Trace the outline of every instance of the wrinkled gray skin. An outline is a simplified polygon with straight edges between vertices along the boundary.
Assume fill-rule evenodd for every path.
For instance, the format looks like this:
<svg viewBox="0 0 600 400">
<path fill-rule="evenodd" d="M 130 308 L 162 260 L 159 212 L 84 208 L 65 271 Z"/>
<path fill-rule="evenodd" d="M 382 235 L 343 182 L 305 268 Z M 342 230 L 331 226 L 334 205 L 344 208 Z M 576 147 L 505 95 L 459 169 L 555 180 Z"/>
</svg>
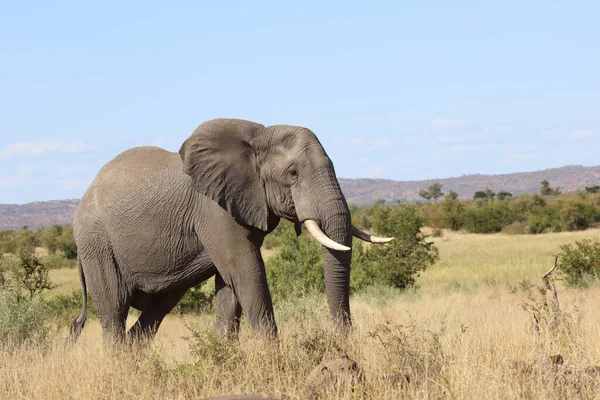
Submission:
<svg viewBox="0 0 600 400">
<path fill-rule="evenodd" d="M 74 236 L 78 251 L 78 265 L 85 299 L 87 285 L 106 339 L 126 340 L 125 322 L 130 306 L 142 311 L 138 320 L 128 333 L 132 338 L 153 337 L 166 314 L 174 307 L 189 288 L 215 275 L 217 331 L 223 336 L 237 333 L 239 317 L 243 311 L 252 329 L 274 335 L 278 334 L 260 249 L 264 237 L 274 229 L 282 218 L 298 223 L 312 218 L 332 240 L 351 248 L 351 220 L 348 207 L 337 180 L 333 165 L 317 138 L 308 128 L 281 125 L 268 127 L 248 121 L 231 119 L 216 119 L 201 124 L 183 144 L 178 154 L 154 147 L 138 147 L 123 152 L 103 167 L 81 200 L 74 219 Z M 329 309 L 336 324 L 342 328 L 350 326 L 349 287 L 351 251 L 336 251 L 324 247 L 325 282 Z M 81 313 L 72 323 L 70 341 L 76 340 L 86 320 L 85 303 Z"/>
</svg>

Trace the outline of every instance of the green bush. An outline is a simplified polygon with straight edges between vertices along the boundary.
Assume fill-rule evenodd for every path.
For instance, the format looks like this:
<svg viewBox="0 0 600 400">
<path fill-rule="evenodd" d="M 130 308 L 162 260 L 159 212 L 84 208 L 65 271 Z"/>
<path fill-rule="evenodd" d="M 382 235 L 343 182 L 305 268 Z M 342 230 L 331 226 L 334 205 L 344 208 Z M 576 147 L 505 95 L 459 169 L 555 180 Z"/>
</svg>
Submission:
<svg viewBox="0 0 600 400">
<path fill-rule="evenodd" d="M 5 348 L 12 349 L 30 340 L 34 340 L 38 343 L 47 338 L 48 330 L 45 324 L 46 315 L 45 306 L 40 294 L 51 287 L 46 266 L 26 249 L 21 249 L 18 259 L 8 259 L 0 257 L 0 345 Z"/>
<path fill-rule="evenodd" d="M 48 269 L 74 268 L 76 267 L 76 260 L 66 258 L 63 254 L 57 253 L 52 254 L 51 252 L 48 256 L 44 257 L 43 261 L 46 265 Z"/>
<path fill-rule="evenodd" d="M 273 249 L 279 247 L 286 239 L 286 233 L 291 230 L 294 231 L 294 224 L 286 220 L 282 220 L 276 228 L 275 230 L 265 237 L 262 247 L 266 249 Z"/>
<path fill-rule="evenodd" d="M 56 237 L 57 248 L 63 252 L 66 258 L 71 259 L 76 259 L 77 255 L 77 251 L 73 235 L 73 229 L 69 226 L 65 226 L 62 230 L 60 236 Z"/>
<path fill-rule="evenodd" d="M 421 213 L 427 220 L 427 225 L 433 228 L 443 228 L 450 229 L 454 231 L 460 230 L 462 228 L 463 218 L 463 213 L 465 209 L 464 202 L 458 200 L 453 196 L 448 196 L 438 205 L 440 206 L 427 207 L 427 209 L 421 209 Z"/>
<path fill-rule="evenodd" d="M 75 290 L 68 294 L 57 294 L 46 300 L 45 305 L 46 313 L 49 319 L 50 318 L 59 326 L 67 326 L 80 311 L 83 303 L 81 290 Z M 96 316 L 96 313 L 89 295 L 88 293 L 87 302 L 87 312 L 88 316 Z"/>
<path fill-rule="evenodd" d="M 33 253 L 35 249 L 36 243 L 35 232 L 31 230 L 26 226 L 24 226 L 17 232 L 16 241 L 16 252 L 21 251 L 25 251 L 29 253 Z"/>
<path fill-rule="evenodd" d="M 1 288 L 13 292 L 18 298 L 27 298 L 31 299 L 44 291 L 53 288 L 49 278 L 47 266 L 37 257 L 24 248 L 19 251 L 19 259 L 14 259 L 0 258 L 0 280 Z"/>
<path fill-rule="evenodd" d="M 5 231 L 0 231 L 0 254 L 7 253 L 16 253 L 17 249 L 16 232 L 9 230 Z"/>
<path fill-rule="evenodd" d="M 0 289 L 0 345 L 5 349 L 11 349 L 20 346 L 26 342 L 30 341 L 34 341 L 39 344 L 43 340 L 47 339 L 49 331 L 45 324 L 45 306 L 43 300 L 38 296 L 31 298 L 25 298 L 10 290 Z"/>
<path fill-rule="evenodd" d="M 554 207 L 546 207 L 542 208 L 538 208 L 528 215 L 526 222 L 527 232 L 531 234 L 539 234 L 547 232 L 560 232 L 561 230 L 560 220 L 556 215 L 556 211 Z"/>
<path fill-rule="evenodd" d="M 600 220 L 600 214 L 597 209 L 593 204 L 587 203 L 580 199 L 578 200 L 571 200 L 560 202 L 560 208 L 558 212 L 561 226 L 561 230 L 566 231 L 585 230 Z"/>
<path fill-rule="evenodd" d="M 562 273 L 566 282 L 572 286 L 588 286 L 591 281 L 600 279 L 600 240 L 595 240 L 585 239 L 580 241 L 575 241 L 574 243 L 561 246 L 561 252 L 558 254 L 559 260 L 558 268 Z"/>
<path fill-rule="evenodd" d="M 518 221 L 515 221 L 508 225 L 504 227 L 503 226 L 502 232 L 512 235 L 517 235 L 524 234 L 525 232 L 525 227 L 523 223 Z"/>
<path fill-rule="evenodd" d="M 516 220 L 517 218 L 515 214 L 510 208 L 505 201 L 498 203 L 487 203 L 481 208 L 467 208 L 462 215 L 462 226 L 471 233 L 493 233 L 500 232 L 504 226 L 508 225 Z"/>
<path fill-rule="evenodd" d="M 464 204 L 460 201 L 451 197 L 448 197 L 441 203 L 443 227 L 448 228 L 455 231 L 462 229 L 463 219 L 462 215 L 464 211 Z"/>
<path fill-rule="evenodd" d="M 277 299 L 282 299 L 314 292 L 324 292 L 325 286 L 323 272 L 323 252 L 320 244 L 314 241 L 306 232 L 297 238 L 293 224 L 282 224 L 278 242 L 277 252 L 267 260 L 266 265 L 267 278 L 272 296 Z"/>
<path fill-rule="evenodd" d="M 373 226 L 376 233 L 383 236 L 390 236 L 396 238 L 391 242 L 385 245 L 372 245 L 363 252 L 359 246 L 353 259 L 351 286 L 354 292 L 359 291 L 370 285 L 378 285 L 404 289 L 414 287 L 420 272 L 432 265 L 439 259 L 438 250 L 432 242 L 428 242 L 425 235 L 420 232 L 426 221 L 418 213 L 413 205 L 399 204 L 395 206 L 384 206 L 377 209 Z"/>
<path fill-rule="evenodd" d="M 62 225 L 56 224 L 51 227 L 47 228 L 42 228 L 38 230 L 40 232 L 39 237 L 40 235 L 40 241 L 44 247 L 48 249 L 49 254 L 54 254 L 58 248 L 57 238 L 61 236 L 63 232 L 64 228 Z"/>
<path fill-rule="evenodd" d="M 204 281 L 188 290 L 173 310 L 174 313 L 182 314 L 187 313 L 197 313 L 212 312 L 215 295 L 214 290 L 207 290 L 208 284 L 209 281 Z M 213 282 L 212 278 L 209 282 Z"/>
</svg>

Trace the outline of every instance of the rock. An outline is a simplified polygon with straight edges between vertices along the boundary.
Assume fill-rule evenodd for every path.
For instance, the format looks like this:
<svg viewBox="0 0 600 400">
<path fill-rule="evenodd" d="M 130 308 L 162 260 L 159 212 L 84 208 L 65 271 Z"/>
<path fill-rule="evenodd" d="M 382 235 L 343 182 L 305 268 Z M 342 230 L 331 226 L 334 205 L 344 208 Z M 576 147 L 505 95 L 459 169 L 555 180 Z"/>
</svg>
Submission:
<svg viewBox="0 0 600 400">
<path fill-rule="evenodd" d="M 312 392 L 315 390 L 333 386 L 339 383 L 347 383 L 354 387 L 358 381 L 364 381 L 364 374 L 356 362 L 344 355 L 339 357 L 323 361 L 316 367 L 312 371 L 307 378 L 306 383 L 307 389 Z"/>
<path fill-rule="evenodd" d="M 254 395 L 224 395 L 220 396 L 213 397 L 207 398 L 202 399 L 204 400 L 278 400 L 278 399 L 271 397 L 266 397 Z"/>
<path fill-rule="evenodd" d="M 409 374 L 403 373 L 394 373 L 384 377 L 384 381 L 389 385 L 394 386 L 399 386 L 402 388 L 407 388 L 411 381 L 411 377 Z"/>
<path fill-rule="evenodd" d="M 552 365 L 562 365 L 564 364 L 564 360 L 561 354 L 555 354 L 557 355 L 549 356 L 548 358 Z"/>
<path fill-rule="evenodd" d="M 516 360 L 518 361 L 512 361 L 511 368 L 512 366 L 513 371 L 519 375 L 530 375 L 533 371 L 533 365 L 524 361 Z"/>
<path fill-rule="evenodd" d="M 585 368 L 584 372 L 590 376 L 595 377 L 600 377 L 600 366 L 589 366 Z"/>
</svg>

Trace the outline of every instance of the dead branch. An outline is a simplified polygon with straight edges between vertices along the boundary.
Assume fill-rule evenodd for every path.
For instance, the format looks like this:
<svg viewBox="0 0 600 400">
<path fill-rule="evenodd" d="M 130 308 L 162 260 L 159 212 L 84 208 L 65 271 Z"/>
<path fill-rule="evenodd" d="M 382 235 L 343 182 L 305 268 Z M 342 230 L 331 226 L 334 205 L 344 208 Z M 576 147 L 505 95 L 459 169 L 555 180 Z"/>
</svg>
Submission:
<svg viewBox="0 0 600 400">
<path fill-rule="evenodd" d="M 546 284 L 547 286 L 548 284 L 548 276 L 554 271 L 557 266 L 558 257 L 555 257 L 555 262 L 553 267 L 548 271 L 544 274 L 542 278 Z"/>
<path fill-rule="evenodd" d="M 560 306 L 555 285 L 550 283 L 549 276 L 552 272 L 556 269 L 558 261 L 558 257 L 555 257 L 554 266 L 547 272 L 543 275 L 542 279 L 546 287 L 552 294 L 554 306 L 554 315 L 555 321 L 557 320 L 560 312 Z"/>
</svg>

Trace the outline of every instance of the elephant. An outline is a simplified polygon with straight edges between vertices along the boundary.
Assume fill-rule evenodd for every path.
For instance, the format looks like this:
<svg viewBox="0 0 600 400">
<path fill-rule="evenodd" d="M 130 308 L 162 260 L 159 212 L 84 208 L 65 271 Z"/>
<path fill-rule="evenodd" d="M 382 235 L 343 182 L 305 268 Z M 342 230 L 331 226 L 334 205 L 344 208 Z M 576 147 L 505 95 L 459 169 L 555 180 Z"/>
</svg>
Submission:
<svg viewBox="0 0 600 400">
<path fill-rule="evenodd" d="M 78 254 L 77 261 L 83 296 L 83 309 L 71 324 L 69 342 L 77 340 L 86 321 L 86 301 L 88 289 L 106 340 L 122 342 L 134 338 L 153 338 L 163 319 L 190 288 L 215 275 L 216 331 L 222 337 L 237 335 L 242 310 L 252 331 L 277 336 L 277 328 L 260 248 L 266 235 L 274 230 L 282 218 L 294 222 L 298 235 L 302 226 L 323 245 L 326 293 L 330 314 L 339 329 L 351 328 L 349 292 L 352 235 L 374 243 L 385 243 L 393 239 L 375 237 L 352 226 L 349 208 L 339 185 L 332 162 L 314 133 L 305 127 L 284 125 L 266 126 L 248 120 L 219 118 L 204 122 L 184 141 L 178 153 L 151 146 L 136 147 L 123 152 L 103 166 L 83 196 L 74 216 L 73 231 Z M 130 306 L 141 312 L 136 323 L 125 333 L 125 322 Z"/>
</svg>

